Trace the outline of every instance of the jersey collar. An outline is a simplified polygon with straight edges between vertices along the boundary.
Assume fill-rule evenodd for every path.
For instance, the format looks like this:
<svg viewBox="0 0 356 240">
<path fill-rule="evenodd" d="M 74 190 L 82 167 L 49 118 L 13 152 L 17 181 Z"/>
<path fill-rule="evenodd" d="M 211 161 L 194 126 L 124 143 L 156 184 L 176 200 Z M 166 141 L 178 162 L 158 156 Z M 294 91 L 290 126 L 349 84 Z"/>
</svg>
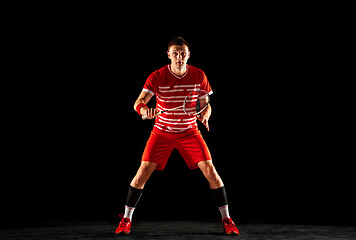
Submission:
<svg viewBox="0 0 356 240">
<path fill-rule="evenodd" d="M 185 73 L 181 76 L 179 76 L 174 73 L 173 72 L 171 69 L 170 65 L 168 65 L 168 68 L 171 74 L 176 77 L 176 78 L 181 79 L 187 75 L 189 69 L 189 65 L 187 63 L 187 69 Z"/>
</svg>

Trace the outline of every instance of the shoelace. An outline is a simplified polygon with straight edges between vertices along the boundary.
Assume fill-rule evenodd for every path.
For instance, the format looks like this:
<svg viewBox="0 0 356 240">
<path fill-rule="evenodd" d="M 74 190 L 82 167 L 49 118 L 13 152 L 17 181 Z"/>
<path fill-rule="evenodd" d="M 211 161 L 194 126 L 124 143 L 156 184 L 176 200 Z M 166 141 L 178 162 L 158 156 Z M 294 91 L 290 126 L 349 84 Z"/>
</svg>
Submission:
<svg viewBox="0 0 356 240">
<path fill-rule="evenodd" d="M 235 228 L 236 227 L 233 221 L 231 220 L 233 219 L 226 219 L 225 222 L 228 226 L 230 228 Z"/>
<path fill-rule="evenodd" d="M 123 221 L 121 221 L 120 220 L 120 225 L 122 225 L 122 227 L 126 227 L 126 225 L 130 222 L 128 221 L 125 219 L 124 219 L 124 215 L 123 214 L 119 214 L 119 218 L 121 218 L 121 220 L 123 219 Z"/>
</svg>

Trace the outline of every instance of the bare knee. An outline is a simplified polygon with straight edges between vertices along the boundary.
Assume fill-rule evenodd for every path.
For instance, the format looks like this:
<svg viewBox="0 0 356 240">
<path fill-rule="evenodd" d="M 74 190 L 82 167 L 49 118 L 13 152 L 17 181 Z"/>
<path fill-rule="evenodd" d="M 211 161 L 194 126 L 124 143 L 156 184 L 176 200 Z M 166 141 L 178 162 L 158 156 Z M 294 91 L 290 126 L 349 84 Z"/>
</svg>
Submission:
<svg viewBox="0 0 356 240">
<path fill-rule="evenodd" d="M 211 185 L 218 186 L 220 187 L 220 184 L 222 187 L 222 181 L 220 177 L 216 171 L 215 168 L 213 169 L 209 169 L 208 172 L 207 179 Z"/>
<path fill-rule="evenodd" d="M 145 184 L 151 175 L 154 170 L 155 170 L 157 165 L 156 163 L 146 162 L 142 162 L 140 167 L 137 172 L 131 183 L 131 186 L 139 189 L 143 189 Z"/>
<path fill-rule="evenodd" d="M 198 163 L 198 165 L 201 170 L 208 181 L 211 188 L 218 188 L 223 186 L 223 183 L 213 164 L 211 160 L 207 161 L 206 161 Z"/>
</svg>

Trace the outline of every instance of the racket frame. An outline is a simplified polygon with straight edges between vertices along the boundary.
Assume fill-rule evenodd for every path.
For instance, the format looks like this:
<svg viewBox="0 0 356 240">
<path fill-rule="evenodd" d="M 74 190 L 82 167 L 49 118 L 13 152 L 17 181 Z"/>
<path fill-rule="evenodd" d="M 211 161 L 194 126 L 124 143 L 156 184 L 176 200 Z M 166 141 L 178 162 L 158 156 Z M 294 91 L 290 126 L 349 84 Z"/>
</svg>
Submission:
<svg viewBox="0 0 356 240">
<path fill-rule="evenodd" d="M 184 113 L 191 116 L 195 115 L 194 116 L 198 115 L 205 110 L 208 106 L 210 101 L 210 97 L 209 93 L 204 90 L 197 90 L 195 91 L 191 91 L 185 98 L 182 106 L 180 106 L 173 108 L 165 110 L 161 110 L 156 116 L 156 117 L 160 115 L 165 112 L 175 110 L 181 108 L 183 108 Z M 185 107 L 187 99 L 190 95 L 190 94 L 194 92 L 205 92 L 208 98 L 207 104 L 198 112 L 194 114 L 190 114 L 186 111 Z M 144 115 L 142 117 L 143 120 L 146 120 L 148 116 Z"/>
</svg>

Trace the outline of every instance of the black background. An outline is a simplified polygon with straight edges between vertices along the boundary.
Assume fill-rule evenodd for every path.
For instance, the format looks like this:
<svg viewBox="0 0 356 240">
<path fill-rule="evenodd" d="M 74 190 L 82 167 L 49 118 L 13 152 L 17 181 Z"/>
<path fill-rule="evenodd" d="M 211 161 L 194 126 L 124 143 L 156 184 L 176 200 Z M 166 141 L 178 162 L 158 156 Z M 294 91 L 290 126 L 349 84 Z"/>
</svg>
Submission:
<svg viewBox="0 0 356 240">
<path fill-rule="evenodd" d="M 351 145 L 346 140 L 335 101 L 340 94 L 329 69 L 324 65 L 327 20 L 294 13 L 290 9 L 278 14 L 255 13 L 240 15 L 243 10 L 226 13 L 218 10 L 214 13 L 191 8 L 186 15 L 152 12 L 139 18 L 129 12 L 123 17 L 116 13 L 88 12 L 79 9 L 56 12 L 53 8 L 44 14 L 31 16 L 31 21 L 21 20 L 17 23 L 17 37 L 14 42 L 16 65 L 9 81 L 7 105 L 9 109 L 6 140 L 2 171 L 2 226 L 15 226 L 46 221 L 97 220 L 117 221 L 119 213 L 123 212 L 128 186 L 139 166 L 142 153 L 153 125 L 153 121 L 143 121 L 133 109 L 133 105 L 148 75 L 155 70 L 169 63 L 166 53 L 167 42 L 174 36 L 183 36 L 190 43 L 191 57 L 188 63 L 205 71 L 214 92 L 211 103 L 213 112 L 210 122 L 210 132 L 199 126 L 212 154 L 214 163 L 226 186 L 231 215 L 236 222 L 266 222 L 339 225 L 355 225 L 351 181 L 350 157 L 346 154 Z M 193 219 L 206 220 L 219 219 L 219 214 L 210 196 L 208 184 L 199 170 L 190 171 L 177 151 L 174 151 L 164 171 L 156 171 L 145 187 L 143 196 L 135 212 L 135 220 L 178 220 Z"/>
</svg>

